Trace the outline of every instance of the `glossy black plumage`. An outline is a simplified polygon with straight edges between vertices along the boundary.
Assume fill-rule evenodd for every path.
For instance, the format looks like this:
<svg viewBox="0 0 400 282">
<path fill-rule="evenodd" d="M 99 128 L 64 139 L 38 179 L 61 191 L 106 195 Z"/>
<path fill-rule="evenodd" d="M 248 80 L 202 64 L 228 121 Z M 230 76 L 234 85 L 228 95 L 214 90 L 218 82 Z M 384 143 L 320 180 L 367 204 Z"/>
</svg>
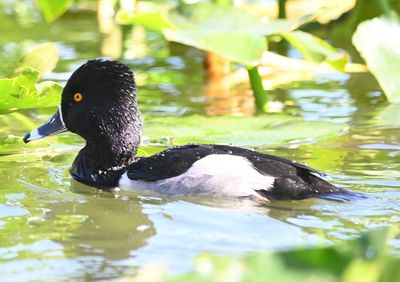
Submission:
<svg viewBox="0 0 400 282">
<path fill-rule="evenodd" d="M 63 118 L 68 130 L 78 134 L 85 139 L 86 144 L 74 161 L 70 171 L 72 176 L 77 180 L 86 184 L 102 188 L 114 187 L 118 185 L 118 178 L 125 172 L 126 168 L 133 160 L 140 142 L 142 127 L 142 121 L 136 99 L 136 86 L 133 73 L 124 65 L 116 62 L 101 60 L 91 60 L 77 69 L 71 76 L 63 90 L 61 103 Z M 78 103 L 74 102 L 73 97 L 75 93 L 81 93 L 83 97 L 82 101 Z"/>
</svg>

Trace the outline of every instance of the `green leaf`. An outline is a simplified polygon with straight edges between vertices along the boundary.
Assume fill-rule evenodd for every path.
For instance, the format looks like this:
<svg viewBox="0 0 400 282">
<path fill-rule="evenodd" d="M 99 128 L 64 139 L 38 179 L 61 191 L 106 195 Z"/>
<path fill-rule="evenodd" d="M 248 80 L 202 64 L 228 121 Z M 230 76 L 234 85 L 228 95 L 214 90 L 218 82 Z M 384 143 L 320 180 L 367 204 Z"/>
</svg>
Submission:
<svg viewBox="0 0 400 282">
<path fill-rule="evenodd" d="M 42 76 L 47 73 L 53 70 L 56 66 L 59 59 L 59 53 L 55 43 L 48 42 L 48 43 L 41 44 L 35 47 L 29 52 L 25 54 L 18 65 L 25 67 L 30 67 L 39 71 Z"/>
<path fill-rule="evenodd" d="M 19 74 L 13 78 L 0 79 L 0 113 L 10 112 L 18 109 L 29 108 L 44 107 L 57 105 L 59 103 L 62 87 L 55 83 L 49 82 L 42 82 L 36 86 L 37 81 L 39 76 L 39 72 L 31 68 L 26 68 Z"/>
<path fill-rule="evenodd" d="M 133 14 L 122 10 L 118 12 L 116 18 L 117 22 L 121 24 L 133 24 L 142 25 L 151 30 L 157 31 L 158 32 L 162 32 L 162 29 L 168 27 L 172 27 L 172 23 L 168 19 L 164 13 L 158 11 L 149 13 Z"/>
<path fill-rule="evenodd" d="M 261 58 L 263 52 L 267 47 L 266 39 L 264 37 L 265 33 L 264 24 L 258 19 L 240 10 L 230 7 L 224 7 L 208 3 L 203 3 L 199 4 L 188 6 L 188 15 L 186 16 L 174 13 L 169 14 L 170 21 L 174 24 L 174 28 L 163 28 L 163 33 L 167 40 L 177 42 L 215 53 L 232 61 L 251 66 L 258 64 Z"/>
<path fill-rule="evenodd" d="M 314 20 L 316 18 L 313 16 L 308 16 L 298 19 L 281 19 L 271 20 L 265 23 L 263 28 L 264 30 L 264 35 L 267 36 L 275 35 L 293 31 L 298 28 L 302 25 L 310 22 Z"/>
<path fill-rule="evenodd" d="M 212 117 L 194 116 L 174 118 L 175 117 L 151 117 L 146 119 L 145 132 L 145 136 L 155 142 L 162 140 L 168 140 L 174 145 L 192 143 L 220 143 L 231 144 L 239 146 L 259 147 L 264 146 L 279 145 L 286 142 L 294 142 L 298 143 L 311 142 L 328 137 L 340 135 L 345 127 L 341 124 L 325 122 L 307 122 L 297 118 L 279 115 L 271 115 L 269 116 L 263 116 L 247 118 L 239 117 Z"/>
<path fill-rule="evenodd" d="M 56 20 L 59 17 L 70 7 L 73 2 L 73 0 L 36 0 L 36 3 L 39 9 L 43 15 L 46 21 L 49 22 Z"/>
<path fill-rule="evenodd" d="M 400 75 L 400 24 L 398 20 L 394 18 L 381 17 L 362 22 L 358 27 L 352 38 L 352 42 L 365 60 L 370 71 L 377 79 L 389 102 L 391 103 L 400 104 L 400 80 L 398 79 Z"/>
<path fill-rule="evenodd" d="M 171 8 L 168 2 L 162 3 L 154 3 L 150 1 L 137 1 L 135 11 L 133 12 L 130 10 L 126 10 L 122 7 L 117 13 L 116 18 L 117 23 L 121 24 L 130 25 L 141 25 L 147 28 L 161 33 L 164 28 L 172 28 L 173 24 L 170 20 L 168 16 L 168 12 Z"/>
<path fill-rule="evenodd" d="M 41 98 L 45 98 L 49 101 L 48 102 L 52 101 L 52 103 L 48 105 L 50 106 L 55 105 L 58 105 L 61 95 L 60 97 L 63 87 L 56 83 L 57 82 L 49 81 L 43 81 L 37 85 L 38 97 Z"/>
<path fill-rule="evenodd" d="M 229 22 L 225 23 L 221 21 L 209 24 L 214 25 L 212 29 L 216 27 L 221 28 L 228 27 L 226 31 L 236 31 L 239 25 L 242 32 L 255 33 L 261 35 L 268 36 L 292 31 L 296 29 L 300 26 L 315 20 L 315 15 L 310 15 L 297 19 L 284 19 L 271 20 L 265 23 L 240 10 L 227 6 L 217 5 L 209 3 L 205 3 L 189 6 L 189 16 L 183 19 L 178 17 L 183 16 L 169 11 L 170 7 L 167 5 L 158 4 L 147 1 L 139 1 L 136 13 L 122 9 L 117 12 L 116 19 L 119 24 L 136 24 L 144 26 L 149 29 L 161 32 L 165 28 L 176 28 L 175 24 L 179 25 L 183 21 L 188 21 L 194 25 L 204 23 L 204 19 L 211 22 L 212 18 L 216 19 L 220 16 L 224 17 L 234 15 L 235 19 L 240 21 L 236 23 Z M 192 10 L 197 10 L 194 16 Z M 210 14 L 210 10 L 213 15 L 211 19 Z M 245 29 L 250 26 L 253 29 Z M 228 26 L 233 25 L 234 29 Z"/>
<path fill-rule="evenodd" d="M 326 62 L 334 68 L 340 71 L 344 71 L 345 66 L 349 59 L 347 52 L 340 51 L 333 47 L 329 44 L 323 40 L 311 34 L 299 30 L 281 34 L 283 37 L 297 49 L 303 55 L 305 59 L 319 63 Z"/>
<path fill-rule="evenodd" d="M 139 24 L 156 31 L 162 32 L 167 40 L 176 42 L 191 46 L 199 49 L 215 53 L 227 59 L 250 67 L 258 64 L 267 46 L 266 36 L 274 35 L 292 31 L 303 24 L 314 20 L 315 16 L 308 16 L 300 19 L 280 20 L 269 21 L 265 23 L 258 18 L 246 13 L 243 9 L 239 9 L 229 6 L 224 6 L 211 3 L 200 3 L 192 5 L 188 5 L 184 7 L 185 14 L 174 12 L 168 12 L 169 6 L 150 3 L 144 1 L 139 3 L 138 11 L 134 14 L 128 11 L 120 10 L 117 15 L 117 22 L 124 24 Z"/>
<path fill-rule="evenodd" d="M 197 33 L 193 30 L 164 30 L 164 34 L 167 40 L 177 42 L 198 48 L 202 50 L 213 52 L 229 60 L 245 65 L 253 66 L 258 64 L 263 52 L 267 46 L 265 39 L 262 37 L 254 36 L 246 33 L 232 32 L 218 32 L 205 34 Z"/>
</svg>

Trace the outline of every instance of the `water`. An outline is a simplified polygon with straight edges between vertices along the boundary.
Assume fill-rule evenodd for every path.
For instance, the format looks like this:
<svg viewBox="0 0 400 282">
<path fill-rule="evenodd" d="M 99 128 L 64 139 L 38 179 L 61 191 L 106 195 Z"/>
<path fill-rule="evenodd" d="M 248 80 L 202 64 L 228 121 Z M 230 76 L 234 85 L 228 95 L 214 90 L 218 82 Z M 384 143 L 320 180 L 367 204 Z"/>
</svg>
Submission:
<svg viewBox="0 0 400 282">
<path fill-rule="evenodd" d="M 32 281 L 45 279 L 63 281 L 120 278 L 133 276 L 139 267 L 160 264 L 167 265 L 174 273 L 191 269 L 193 257 L 203 252 L 233 255 L 241 255 L 247 252 L 277 250 L 299 247 L 329 244 L 354 237 L 366 230 L 400 224 L 400 137 L 398 130 L 400 124 L 399 107 L 387 105 L 376 83 L 368 74 L 343 75 L 322 73 L 316 81 L 299 82 L 271 91 L 272 99 L 283 102 L 285 114 L 302 117 L 306 120 L 321 120 L 345 124 L 348 130 L 342 135 L 302 145 L 287 143 L 259 150 L 304 162 L 327 173 L 330 181 L 338 186 L 364 193 L 367 198 L 346 202 L 311 199 L 299 201 L 276 201 L 262 207 L 241 201 L 189 198 L 173 198 L 103 192 L 72 181 L 67 171 L 77 152 L 84 145 L 80 138 L 69 133 L 25 145 L 19 140 L 26 132 L 47 119 L 54 109 L 33 109 L 0 116 L 1 149 L 0 154 L 0 281 Z M 148 34 L 146 44 L 125 49 L 126 62 L 135 70 L 140 89 L 139 100 L 143 114 L 147 116 L 187 116 L 193 114 L 203 115 L 221 112 L 229 112 L 234 115 L 248 115 L 253 110 L 241 93 L 248 93 L 242 86 L 230 91 L 231 95 L 220 97 L 207 96 L 207 84 L 202 67 L 202 52 L 173 44 L 169 46 L 156 34 Z M 16 22 L 12 17 L 2 15 L 2 21 L 13 26 L 13 33 L 9 29 L 3 43 L 2 58 L 24 41 L 42 42 L 48 40 L 56 40 L 61 52 L 61 60 L 56 70 L 45 77 L 64 83 L 70 72 L 87 59 L 99 56 L 105 39 L 97 32 L 94 13 L 70 15 L 51 25 Z M 147 142 L 141 148 L 141 153 L 153 154 L 167 147 Z M 399 240 L 394 240 L 391 245 L 393 252 L 400 252 Z M 31 120 L 32 124 L 20 123 L 25 118 Z"/>
</svg>

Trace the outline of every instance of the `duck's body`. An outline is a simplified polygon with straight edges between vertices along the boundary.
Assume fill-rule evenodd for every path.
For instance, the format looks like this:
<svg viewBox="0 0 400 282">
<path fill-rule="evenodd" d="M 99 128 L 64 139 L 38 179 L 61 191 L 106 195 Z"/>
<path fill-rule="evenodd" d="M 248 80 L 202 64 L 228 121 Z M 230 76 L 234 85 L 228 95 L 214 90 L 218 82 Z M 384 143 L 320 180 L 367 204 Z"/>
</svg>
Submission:
<svg viewBox="0 0 400 282">
<path fill-rule="evenodd" d="M 119 186 L 123 189 L 146 190 L 173 195 L 204 194 L 211 195 L 241 197 L 261 197 L 271 199 L 298 199 L 338 191 L 336 187 L 314 175 L 313 173 L 322 174 L 314 169 L 282 158 L 236 147 L 221 145 L 188 145 L 169 149 L 151 157 L 138 159 L 130 165 L 119 181 Z"/>
<path fill-rule="evenodd" d="M 188 145 L 169 149 L 150 157 L 135 157 L 140 141 L 142 123 L 136 100 L 136 87 L 132 74 L 127 67 L 116 62 L 101 60 L 91 60 L 74 72 L 63 91 L 61 104 L 56 114 L 43 126 L 27 134 L 24 138 L 26 142 L 67 130 L 77 133 L 86 140 L 86 146 L 80 151 L 71 168 L 71 175 L 79 181 L 100 188 L 109 188 L 118 186 L 126 190 L 153 191 L 161 194 L 176 195 L 204 194 L 231 197 L 253 197 L 267 199 L 298 199 L 327 194 L 345 192 L 317 176 L 323 174 L 312 168 L 286 159 L 241 148 L 222 145 Z"/>
</svg>

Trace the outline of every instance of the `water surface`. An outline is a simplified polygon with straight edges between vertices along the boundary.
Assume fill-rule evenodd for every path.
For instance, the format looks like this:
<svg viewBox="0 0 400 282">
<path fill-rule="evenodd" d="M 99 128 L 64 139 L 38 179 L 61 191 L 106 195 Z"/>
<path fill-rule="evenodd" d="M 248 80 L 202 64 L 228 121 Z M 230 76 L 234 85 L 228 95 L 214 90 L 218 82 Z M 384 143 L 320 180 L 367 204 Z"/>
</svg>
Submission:
<svg viewBox="0 0 400 282">
<path fill-rule="evenodd" d="M 366 74 L 343 75 L 339 74 L 321 74 L 317 80 L 295 83 L 270 91 L 273 100 L 280 101 L 285 105 L 282 113 L 314 121 L 326 121 L 343 124 L 347 130 L 340 136 L 304 143 L 288 142 L 271 147 L 265 146 L 256 150 L 306 163 L 327 173 L 329 181 L 341 187 L 364 193 L 367 198 L 344 202 L 315 199 L 296 201 L 275 201 L 264 206 L 255 206 L 248 202 L 197 198 L 171 198 L 99 191 L 72 181 L 67 171 L 77 152 L 84 145 L 82 139 L 69 133 L 25 145 L 19 140 L 26 132 L 47 119 L 54 109 L 33 109 L 0 116 L 1 149 L 0 154 L 0 281 L 32 281 L 45 279 L 62 281 L 119 278 L 135 274 L 139 267 L 162 263 L 176 272 L 190 270 L 194 256 L 202 252 L 213 252 L 218 254 L 241 255 L 247 252 L 277 250 L 306 246 L 329 244 L 354 237 L 366 230 L 400 224 L 400 163 L 399 107 L 387 105 L 372 77 Z M 201 52 L 173 44 L 168 45 L 156 33 L 144 35 L 143 43 L 125 49 L 124 61 L 134 69 L 140 89 L 139 100 L 143 114 L 147 117 L 205 115 L 224 113 L 235 115 L 247 115 L 252 112 L 246 88 L 241 86 L 220 97 L 209 96 L 203 69 Z M 85 16 L 72 14 L 51 25 L 46 25 L 40 22 L 22 23 L 10 16 L 2 15 L 2 20 L 10 29 L 6 30 L 1 53 L 4 58 L 26 41 L 56 41 L 61 51 L 61 60 L 56 70 L 45 77 L 64 83 L 72 71 L 87 59 L 100 56 L 105 39 L 96 29 L 95 15 L 88 12 Z M 159 142 L 151 142 L 145 138 L 145 143 L 140 149 L 141 154 L 152 154 L 168 147 Z M 392 248 L 394 252 L 400 252 L 400 244 L 393 241 Z"/>
</svg>

